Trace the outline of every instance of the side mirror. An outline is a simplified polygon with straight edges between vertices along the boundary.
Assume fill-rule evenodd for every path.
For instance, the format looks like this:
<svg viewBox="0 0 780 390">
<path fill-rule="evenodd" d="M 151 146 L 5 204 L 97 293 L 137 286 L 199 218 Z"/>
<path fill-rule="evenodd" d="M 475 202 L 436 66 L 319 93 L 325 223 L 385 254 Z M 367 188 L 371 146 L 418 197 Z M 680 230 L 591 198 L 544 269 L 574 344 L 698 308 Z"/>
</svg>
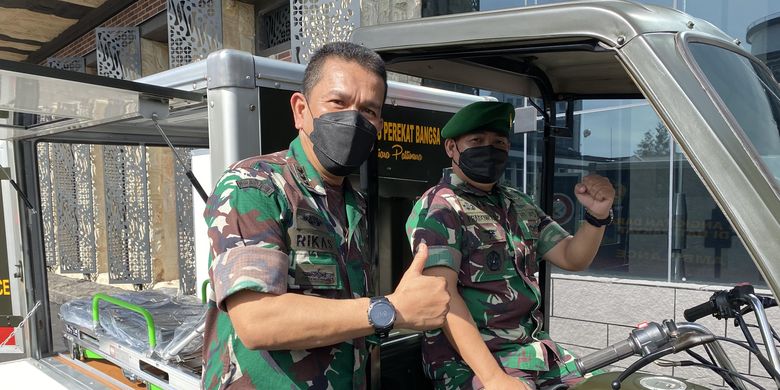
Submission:
<svg viewBox="0 0 780 390">
<path fill-rule="evenodd" d="M 533 132 L 537 131 L 537 109 L 531 106 L 526 107 L 517 108 L 515 109 L 514 130 L 514 134 L 519 134 Z"/>
</svg>

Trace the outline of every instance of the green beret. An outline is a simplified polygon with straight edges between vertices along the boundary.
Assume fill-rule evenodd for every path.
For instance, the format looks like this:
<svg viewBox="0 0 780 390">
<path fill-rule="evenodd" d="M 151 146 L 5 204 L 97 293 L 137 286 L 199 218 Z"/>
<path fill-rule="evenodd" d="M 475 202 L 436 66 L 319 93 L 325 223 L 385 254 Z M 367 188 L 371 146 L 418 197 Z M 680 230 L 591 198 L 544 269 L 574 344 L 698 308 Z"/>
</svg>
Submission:
<svg viewBox="0 0 780 390">
<path fill-rule="evenodd" d="M 468 105 L 459 110 L 447 123 L 441 130 L 441 137 L 445 139 L 452 138 L 475 131 L 489 130 L 506 135 L 508 138 L 512 133 L 514 113 L 514 107 L 509 103 L 490 101 L 480 101 Z"/>
</svg>

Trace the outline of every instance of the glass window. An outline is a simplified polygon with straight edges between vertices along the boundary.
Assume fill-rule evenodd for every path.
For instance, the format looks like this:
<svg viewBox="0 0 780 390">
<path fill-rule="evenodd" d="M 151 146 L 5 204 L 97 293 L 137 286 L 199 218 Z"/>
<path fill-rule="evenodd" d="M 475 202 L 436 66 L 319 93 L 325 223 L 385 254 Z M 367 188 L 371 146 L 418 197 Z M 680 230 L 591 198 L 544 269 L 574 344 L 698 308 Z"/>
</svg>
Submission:
<svg viewBox="0 0 780 390">
<path fill-rule="evenodd" d="M 734 52 L 716 46 L 699 43 L 690 43 L 690 50 L 697 63 L 708 80 L 758 152 L 770 172 L 775 178 L 775 184 L 780 184 L 780 90 L 777 83 L 765 69 L 752 62 L 747 58 Z"/>
<path fill-rule="evenodd" d="M 528 5 L 533 5 L 534 1 L 532 0 L 479 0 L 479 10 L 482 11 L 494 10 L 511 8 L 520 7 Z"/>
<path fill-rule="evenodd" d="M 623 278 L 731 284 L 746 281 L 759 285 L 765 285 L 751 259 L 727 221 L 686 159 L 675 147 L 668 131 L 645 100 L 586 100 L 575 103 L 573 137 L 556 139 L 553 218 L 571 233 L 575 233 L 582 222 L 583 210 L 573 193 L 574 185 L 585 175 L 595 173 L 609 178 L 617 190 L 614 205 L 615 223 L 607 228 L 601 247 L 587 273 L 594 275 L 615 276 Z"/>
<path fill-rule="evenodd" d="M 748 282 L 755 285 L 765 285 L 752 260 L 728 222 L 691 166 L 679 151 L 675 151 L 673 164 L 672 207 L 672 232 L 670 275 L 671 281 L 684 281 L 698 283 L 710 283 L 731 284 L 741 282 Z"/>
<path fill-rule="evenodd" d="M 669 136 L 650 107 L 641 100 L 619 105 L 626 108 L 602 109 L 608 105 L 605 101 L 587 100 L 575 105 L 583 108 L 600 107 L 592 111 L 586 110 L 576 113 L 572 139 L 559 138 L 557 142 L 555 168 L 553 218 L 570 232 L 575 233 L 583 218 L 583 209 L 574 195 L 574 185 L 587 175 L 593 173 L 607 177 L 616 188 L 616 197 L 614 205 L 615 223 L 607 228 L 601 247 L 589 271 L 592 274 L 617 276 L 631 278 L 668 279 L 669 188 Z M 624 102 L 611 101 L 613 105 Z"/>
<path fill-rule="evenodd" d="M 747 33 L 751 24 L 769 15 L 780 11 L 780 2 L 773 0 L 742 0 L 738 1 L 720 0 L 678 0 L 678 9 L 698 18 L 706 20 L 742 42 L 746 49 L 750 50 L 750 45 Z"/>
<path fill-rule="evenodd" d="M 421 17 L 428 17 L 461 13 L 466 12 L 471 12 L 479 10 L 479 0 L 423 0 L 421 6 Z"/>
</svg>

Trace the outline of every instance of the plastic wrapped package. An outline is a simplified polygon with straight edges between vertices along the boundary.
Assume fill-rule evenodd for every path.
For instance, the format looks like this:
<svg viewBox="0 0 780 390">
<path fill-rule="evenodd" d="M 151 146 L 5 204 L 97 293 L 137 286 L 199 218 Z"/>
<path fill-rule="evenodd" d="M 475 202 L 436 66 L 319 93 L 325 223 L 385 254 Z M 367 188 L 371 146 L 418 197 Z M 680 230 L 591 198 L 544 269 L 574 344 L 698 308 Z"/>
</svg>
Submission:
<svg viewBox="0 0 780 390">
<path fill-rule="evenodd" d="M 170 342 L 164 345 L 158 345 L 156 350 L 160 356 L 168 356 L 177 345 L 181 342 L 188 342 L 182 350 L 172 354 L 176 356 L 185 356 L 200 355 L 203 344 L 203 330 L 196 331 L 200 325 L 205 323 L 206 315 L 205 305 L 203 305 L 204 309 L 199 317 L 191 317 L 179 327 L 174 330 L 174 334 Z M 192 338 L 192 340 L 186 341 L 188 338 Z M 197 332 L 194 336 L 192 332 Z"/>
<path fill-rule="evenodd" d="M 180 340 L 193 331 L 204 319 L 206 308 L 198 299 L 192 296 L 173 296 L 158 290 L 121 293 L 111 296 L 124 301 L 142 307 L 150 313 L 154 321 L 157 344 L 154 351 L 160 354 L 175 340 Z M 149 350 L 147 326 L 144 317 L 137 313 L 102 300 L 99 303 L 99 315 L 100 329 L 98 333 L 105 333 L 121 343 L 138 350 Z M 92 298 L 83 298 L 64 303 L 60 309 L 60 318 L 65 322 L 95 331 L 92 321 Z M 202 345 L 202 337 L 195 337 L 179 354 L 193 354 L 198 352 Z"/>
</svg>

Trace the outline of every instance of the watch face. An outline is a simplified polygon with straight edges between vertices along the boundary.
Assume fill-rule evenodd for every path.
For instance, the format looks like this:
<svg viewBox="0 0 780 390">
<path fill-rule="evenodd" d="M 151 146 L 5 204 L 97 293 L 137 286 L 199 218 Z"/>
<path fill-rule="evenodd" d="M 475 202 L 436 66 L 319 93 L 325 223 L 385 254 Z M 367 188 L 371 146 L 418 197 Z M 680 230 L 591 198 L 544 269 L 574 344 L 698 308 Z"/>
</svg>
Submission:
<svg viewBox="0 0 780 390">
<path fill-rule="evenodd" d="M 381 328 L 388 327 L 394 322 L 395 312 L 394 308 L 387 304 L 382 302 L 379 302 L 373 306 L 370 314 L 372 322 L 374 323 L 376 327 Z"/>
</svg>

